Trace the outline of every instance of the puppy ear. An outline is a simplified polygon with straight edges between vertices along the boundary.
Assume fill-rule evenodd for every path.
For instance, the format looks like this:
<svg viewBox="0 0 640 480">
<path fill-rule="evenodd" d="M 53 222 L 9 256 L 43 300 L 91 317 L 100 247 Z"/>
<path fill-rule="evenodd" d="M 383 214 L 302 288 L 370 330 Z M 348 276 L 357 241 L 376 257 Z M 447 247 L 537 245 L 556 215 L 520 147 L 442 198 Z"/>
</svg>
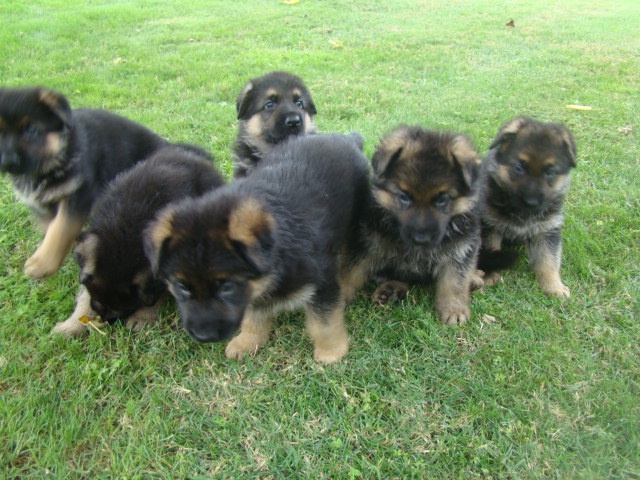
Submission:
<svg viewBox="0 0 640 480">
<path fill-rule="evenodd" d="M 242 119 L 246 115 L 249 108 L 252 102 L 254 97 L 253 92 L 254 85 L 250 80 L 245 86 L 237 98 L 236 103 L 237 115 L 237 119 Z"/>
<path fill-rule="evenodd" d="M 573 136 L 566 126 L 562 125 L 560 127 L 560 134 L 562 139 L 570 161 L 570 166 L 575 169 L 576 165 L 576 145 Z"/>
<path fill-rule="evenodd" d="M 310 116 L 313 116 L 317 114 L 317 110 L 314 102 L 309 93 L 310 92 L 306 92 L 306 95 L 307 103 L 305 107 L 306 111 L 308 112 Z"/>
<path fill-rule="evenodd" d="M 154 276 L 158 276 L 159 269 L 166 246 L 172 237 L 174 210 L 171 206 L 162 210 L 151 224 L 147 227 L 143 233 L 143 244 L 145 254 L 150 264 Z"/>
<path fill-rule="evenodd" d="M 73 253 L 74 258 L 80 269 L 79 274 L 80 283 L 86 283 L 92 278 L 95 271 L 95 264 L 97 248 L 98 248 L 99 238 L 97 234 L 84 231 L 86 232 L 81 233 L 74 248 Z"/>
<path fill-rule="evenodd" d="M 376 176 L 383 176 L 386 171 L 393 165 L 402 153 L 403 147 L 401 146 L 394 150 L 389 150 L 385 148 L 378 148 L 374 154 L 372 158 L 372 164 L 374 172 Z"/>
<path fill-rule="evenodd" d="M 521 116 L 506 123 L 499 131 L 489 148 L 491 149 L 499 147 L 502 152 L 506 149 L 526 123 L 530 121 L 527 117 Z"/>
<path fill-rule="evenodd" d="M 257 274 L 262 274 L 268 271 L 271 267 L 273 259 L 271 254 L 275 244 L 275 231 L 276 223 L 273 217 L 260 202 L 252 198 L 244 198 L 231 213 L 229 219 L 229 239 L 236 250 Z"/>
<path fill-rule="evenodd" d="M 38 90 L 38 100 L 44 105 L 61 120 L 66 127 L 70 127 L 71 125 L 72 111 L 68 101 L 64 95 L 49 89 L 42 88 Z"/>
<path fill-rule="evenodd" d="M 465 184 L 468 189 L 472 188 L 478 176 L 482 160 L 477 153 L 470 141 L 463 135 L 456 135 L 451 141 L 449 153 L 451 154 L 451 159 L 456 166 L 460 169 Z"/>
</svg>

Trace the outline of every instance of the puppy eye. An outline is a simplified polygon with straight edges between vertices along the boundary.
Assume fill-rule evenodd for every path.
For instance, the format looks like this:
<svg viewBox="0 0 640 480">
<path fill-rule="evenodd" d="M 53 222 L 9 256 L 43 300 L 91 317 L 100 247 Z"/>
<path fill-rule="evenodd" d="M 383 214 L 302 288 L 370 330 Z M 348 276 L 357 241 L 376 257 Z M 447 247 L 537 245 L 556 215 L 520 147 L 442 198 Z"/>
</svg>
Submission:
<svg viewBox="0 0 640 480">
<path fill-rule="evenodd" d="M 512 165 L 512 168 L 515 174 L 520 175 L 522 175 L 526 173 L 526 170 L 524 166 L 521 162 L 517 162 Z"/>
<path fill-rule="evenodd" d="M 552 178 L 556 176 L 557 174 L 556 170 L 552 167 L 548 167 L 545 171 L 545 176 L 548 178 Z"/>
<path fill-rule="evenodd" d="M 443 209 L 447 207 L 449 203 L 451 198 L 448 194 L 441 194 L 441 195 L 437 197 L 434 203 L 435 207 L 439 209 Z"/>
<path fill-rule="evenodd" d="M 25 125 L 25 126 L 22 133 L 24 137 L 31 139 L 37 138 L 40 134 L 40 130 L 36 125 L 32 123 L 29 123 Z"/>
<path fill-rule="evenodd" d="M 304 108 L 304 103 L 302 99 L 298 99 L 297 101 L 296 99 L 295 105 L 300 108 Z"/>
<path fill-rule="evenodd" d="M 190 290 L 187 285 L 180 281 L 177 281 L 173 283 L 173 289 L 176 295 L 183 299 L 189 299 L 193 296 Z"/>
<path fill-rule="evenodd" d="M 397 198 L 401 208 L 405 209 L 411 206 L 413 202 L 411 198 L 406 192 L 402 191 L 401 191 L 397 193 Z"/>
<path fill-rule="evenodd" d="M 264 106 L 265 111 L 266 110 L 270 110 L 274 109 L 276 105 L 275 102 L 271 101 L 267 101 Z"/>
<path fill-rule="evenodd" d="M 237 282 L 228 280 L 226 281 L 221 281 L 218 286 L 218 295 L 222 297 L 228 297 L 234 295 L 238 290 L 239 286 Z"/>
</svg>

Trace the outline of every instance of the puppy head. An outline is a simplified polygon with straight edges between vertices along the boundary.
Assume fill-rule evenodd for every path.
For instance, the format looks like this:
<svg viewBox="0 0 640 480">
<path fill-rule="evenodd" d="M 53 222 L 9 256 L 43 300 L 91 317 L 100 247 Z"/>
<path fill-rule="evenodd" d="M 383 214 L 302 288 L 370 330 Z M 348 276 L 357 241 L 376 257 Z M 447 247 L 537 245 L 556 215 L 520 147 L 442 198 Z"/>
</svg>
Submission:
<svg viewBox="0 0 640 480">
<path fill-rule="evenodd" d="M 303 135 L 317 132 L 312 116 L 317 114 L 316 108 L 309 91 L 300 78 L 285 72 L 275 71 L 249 81 L 238 96 L 236 104 L 241 136 L 247 143 L 254 146 L 263 153 L 270 151 L 272 147 L 290 136 Z"/>
<path fill-rule="evenodd" d="M 196 200 L 186 200 L 163 210 L 145 232 L 145 251 L 159 277 L 166 281 L 170 291 L 177 301 L 184 328 L 194 339 L 205 342 L 226 340 L 237 331 L 247 307 L 252 300 L 262 294 L 269 284 L 274 258 L 275 220 L 259 201 L 250 197 L 241 197 L 215 193 Z"/>
<path fill-rule="evenodd" d="M 543 211 L 551 203 L 563 198 L 569 186 L 571 169 L 576 167 L 576 147 L 574 139 L 569 130 L 564 125 L 538 122 L 526 117 L 519 117 L 503 125 L 490 147 L 495 157 L 495 163 L 490 174 L 500 188 L 507 192 L 514 206 L 531 211 Z"/>
<path fill-rule="evenodd" d="M 118 242 L 92 231 L 88 231 L 81 234 L 74 249 L 74 257 L 80 268 L 79 277 L 81 282 L 87 289 L 90 295 L 92 309 L 97 312 L 104 321 L 110 322 L 127 317 L 143 307 L 154 305 L 165 290 L 164 283 L 155 278 L 141 248 L 122 252 L 118 246 Z M 114 257 L 122 259 L 114 262 Z"/>
<path fill-rule="evenodd" d="M 469 212 L 476 207 L 481 161 L 472 144 L 465 136 L 427 131 L 419 127 L 401 126 L 385 137 L 377 148 L 372 159 L 374 174 L 372 182 L 374 196 L 378 204 L 396 221 L 400 236 L 406 243 L 434 247 L 442 242 L 453 217 Z"/>
<path fill-rule="evenodd" d="M 71 109 L 67 100 L 62 94 L 43 88 L 25 88 L 23 89 L 0 89 L 0 171 L 14 175 L 35 174 L 44 174 L 56 168 L 63 157 L 66 149 L 68 134 L 71 124 Z"/>
</svg>

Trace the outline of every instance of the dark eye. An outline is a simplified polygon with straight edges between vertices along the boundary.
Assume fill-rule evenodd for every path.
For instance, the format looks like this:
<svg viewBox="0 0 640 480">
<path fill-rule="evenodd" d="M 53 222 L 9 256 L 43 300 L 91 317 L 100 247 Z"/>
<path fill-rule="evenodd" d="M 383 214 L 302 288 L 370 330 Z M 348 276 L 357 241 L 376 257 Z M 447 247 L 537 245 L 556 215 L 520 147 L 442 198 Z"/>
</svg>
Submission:
<svg viewBox="0 0 640 480">
<path fill-rule="evenodd" d="M 37 138 L 40 134 L 40 130 L 36 125 L 32 123 L 28 123 L 24 128 L 23 131 L 23 136 L 29 139 L 33 139 Z"/>
<path fill-rule="evenodd" d="M 401 208 L 405 209 L 411 206 L 413 202 L 411 198 L 406 192 L 402 191 L 401 191 L 397 193 L 397 198 Z"/>
<path fill-rule="evenodd" d="M 295 105 L 300 108 L 304 108 L 304 103 L 302 99 L 299 99 L 295 101 Z"/>
<path fill-rule="evenodd" d="M 175 281 L 173 284 L 173 288 L 174 294 L 178 297 L 182 299 L 190 299 L 192 295 L 192 294 L 189 288 L 183 282 L 179 281 Z"/>
<path fill-rule="evenodd" d="M 218 291 L 218 295 L 221 297 L 229 297 L 233 295 L 237 292 L 239 286 L 237 282 L 228 280 L 219 282 Z"/>
<path fill-rule="evenodd" d="M 550 179 L 554 178 L 557 174 L 556 170 L 552 167 L 548 167 L 545 171 L 545 173 L 544 173 L 547 178 Z"/>
<path fill-rule="evenodd" d="M 274 109 L 276 105 L 275 102 L 271 101 L 267 101 L 264 106 L 265 111 L 266 110 L 270 110 Z"/>
<path fill-rule="evenodd" d="M 439 209 L 443 209 L 447 207 L 450 201 L 450 196 L 447 194 L 441 194 L 441 195 L 437 197 L 434 203 L 435 207 Z"/>
<path fill-rule="evenodd" d="M 526 170 L 524 166 L 521 162 L 515 162 L 512 166 L 513 172 L 518 175 L 522 175 L 526 173 Z"/>
</svg>

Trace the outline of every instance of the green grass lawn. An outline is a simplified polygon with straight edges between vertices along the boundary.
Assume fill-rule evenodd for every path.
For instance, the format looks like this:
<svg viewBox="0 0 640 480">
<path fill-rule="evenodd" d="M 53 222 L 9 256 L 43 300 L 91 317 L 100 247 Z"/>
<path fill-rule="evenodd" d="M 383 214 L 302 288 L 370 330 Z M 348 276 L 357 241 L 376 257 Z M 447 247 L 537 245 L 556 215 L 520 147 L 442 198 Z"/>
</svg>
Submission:
<svg viewBox="0 0 640 480">
<path fill-rule="evenodd" d="M 315 122 L 321 131 L 361 131 L 369 157 L 380 137 L 400 122 L 469 133 L 482 153 L 503 123 L 520 114 L 567 124 L 577 140 L 578 162 L 566 208 L 563 278 L 573 295 L 566 303 L 543 296 L 523 259 L 499 286 L 474 294 L 472 320 L 460 328 L 442 326 L 436 319 L 431 288 L 414 288 L 403 303 L 384 308 L 372 306 L 364 291 L 346 313 L 353 348 L 342 363 L 329 367 L 315 364 L 300 314 L 283 315 L 264 351 L 242 364 L 226 360 L 222 344 L 197 345 L 181 330 L 175 308 L 167 306 L 160 324 L 135 335 L 119 325 L 72 341 L 52 337 L 49 330 L 73 311 L 78 269 L 70 258 L 55 277 L 37 282 L 24 276 L 21 267 L 42 239 L 27 208 L 15 201 L 8 179 L 0 181 L 0 478 L 640 478 L 640 143 L 640 4 L 635 0 L 488 2 L 476 0 L 427 1 L 303 0 L 292 6 L 279 1 L 23 1 L 5 0 L 0 4 L 0 83 L 5 86 L 42 84 L 65 92 L 74 107 L 104 107 L 148 125 L 171 140 L 197 143 L 212 151 L 227 178 L 231 172 L 231 145 L 235 136 L 235 98 L 248 79 L 278 68 L 301 75 L 311 90 L 319 112 Z M 591 105 L 591 111 L 568 110 L 567 104 Z M 504 27 L 513 18 L 516 28 Z"/>
</svg>

